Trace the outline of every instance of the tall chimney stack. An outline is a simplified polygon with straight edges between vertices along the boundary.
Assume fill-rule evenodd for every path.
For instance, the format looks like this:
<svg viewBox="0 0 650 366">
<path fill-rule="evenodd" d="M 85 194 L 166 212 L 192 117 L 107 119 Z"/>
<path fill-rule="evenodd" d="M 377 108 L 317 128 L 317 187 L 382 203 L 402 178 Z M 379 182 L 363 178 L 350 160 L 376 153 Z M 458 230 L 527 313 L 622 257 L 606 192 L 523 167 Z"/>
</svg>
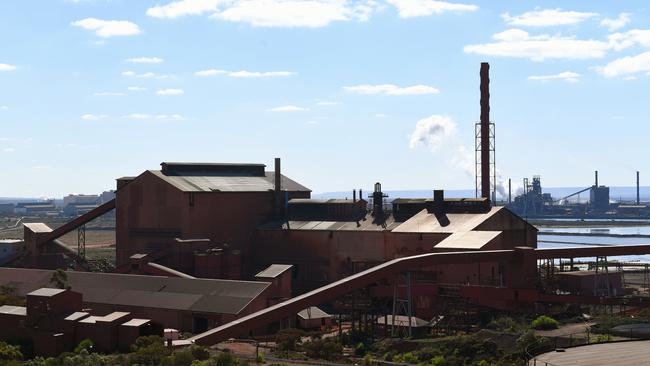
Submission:
<svg viewBox="0 0 650 366">
<path fill-rule="evenodd" d="M 639 194 L 639 172 L 637 169 L 636 174 L 636 203 L 637 205 L 641 204 L 641 197 Z"/>
<path fill-rule="evenodd" d="M 353 202 L 356 202 L 356 189 L 353 189 Z"/>
<path fill-rule="evenodd" d="M 280 218 L 282 215 L 282 201 L 281 170 L 281 158 L 275 158 L 274 181 L 275 206 L 275 212 L 277 217 Z"/>
<path fill-rule="evenodd" d="M 481 154 L 481 197 L 490 199 L 490 147 L 489 143 L 490 127 L 490 107 L 489 100 L 490 96 L 489 89 L 489 64 L 486 62 L 482 62 L 480 70 L 480 104 L 481 108 L 480 117 Z"/>
<path fill-rule="evenodd" d="M 598 172 L 596 169 L 595 174 L 595 186 L 598 187 Z"/>
<path fill-rule="evenodd" d="M 509 178 L 508 181 L 508 203 L 511 203 L 511 178 Z"/>
</svg>

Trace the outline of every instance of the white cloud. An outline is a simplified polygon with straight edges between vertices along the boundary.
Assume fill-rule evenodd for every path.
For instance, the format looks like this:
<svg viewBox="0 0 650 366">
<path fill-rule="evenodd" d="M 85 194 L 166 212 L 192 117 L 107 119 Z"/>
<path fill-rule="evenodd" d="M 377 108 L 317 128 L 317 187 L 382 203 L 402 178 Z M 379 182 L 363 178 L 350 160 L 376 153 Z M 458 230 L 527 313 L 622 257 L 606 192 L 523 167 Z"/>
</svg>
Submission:
<svg viewBox="0 0 650 366">
<path fill-rule="evenodd" d="M 342 104 L 340 102 L 326 101 L 320 101 L 315 103 L 317 104 L 315 105 L 320 106 L 326 107 L 329 106 L 334 106 Z"/>
<path fill-rule="evenodd" d="M 634 56 L 629 56 L 617 59 L 602 67 L 598 67 L 596 70 L 606 77 L 631 76 L 635 76 L 632 74 L 643 73 L 650 73 L 650 51 Z"/>
<path fill-rule="evenodd" d="M 164 79 L 169 78 L 169 75 L 161 75 L 150 72 L 141 73 L 139 74 L 131 70 L 127 70 L 129 71 L 124 71 L 120 74 L 123 76 L 135 77 L 140 78 L 151 78 Z"/>
<path fill-rule="evenodd" d="M 310 125 L 314 125 L 319 124 L 319 122 L 315 120 L 312 120 L 305 122 Z"/>
<path fill-rule="evenodd" d="M 99 115 L 91 114 L 85 114 L 80 117 L 82 120 L 91 121 L 95 121 L 103 119 L 108 118 L 108 115 L 103 114 Z"/>
<path fill-rule="evenodd" d="M 151 64 L 158 64 L 163 62 L 164 60 L 160 58 L 156 57 L 139 57 L 135 58 L 129 58 L 124 61 L 132 63 Z"/>
<path fill-rule="evenodd" d="M 178 89 L 168 88 L 166 89 L 161 89 L 156 91 L 156 95 L 167 96 L 172 96 L 183 95 L 184 93 L 184 91 L 182 89 Z"/>
<path fill-rule="evenodd" d="M 132 91 L 136 92 L 145 91 L 148 89 L 144 87 L 134 86 L 130 86 L 126 88 L 128 91 Z"/>
<path fill-rule="evenodd" d="M 342 21 L 357 20 L 364 21 L 368 19 L 375 6 L 374 1 L 365 1 L 355 2 L 344 0 L 241 0 L 232 2 L 227 6 L 214 13 L 210 18 L 236 22 L 242 22 L 261 27 L 301 27 L 316 28 L 326 26 L 335 21 Z"/>
<path fill-rule="evenodd" d="M 201 70 L 194 73 L 194 76 L 204 77 L 228 74 L 228 71 L 223 70 L 211 69 L 207 69 L 205 70 Z"/>
<path fill-rule="evenodd" d="M 494 34 L 493 38 L 496 42 L 491 43 L 468 45 L 464 47 L 464 52 L 483 55 L 522 58 L 526 58 L 536 61 L 542 61 L 546 59 L 583 59 L 602 58 L 610 47 L 608 43 L 595 40 L 583 40 L 557 35 L 550 36 L 546 34 L 535 36 L 531 36 L 528 32 L 518 29 L 510 29 L 500 33 Z"/>
<path fill-rule="evenodd" d="M 129 21 L 121 20 L 103 20 L 95 18 L 86 18 L 84 19 L 72 22 L 71 25 L 95 32 L 96 35 L 105 38 L 116 36 L 130 36 L 140 34 L 141 31 L 137 24 Z"/>
<path fill-rule="evenodd" d="M 609 34 L 608 39 L 612 48 L 618 51 L 637 45 L 645 47 L 650 47 L 650 30 L 633 29 L 622 33 L 618 32 L 610 35 Z"/>
<path fill-rule="evenodd" d="M 239 78 L 256 78 L 279 77 L 285 77 L 295 75 L 295 72 L 285 71 L 270 71 L 266 72 L 250 71 L 243 70 L 239 71 L 230 71 L 218 69 L 207 69 L 205 70 L 201 70 L 194 73 L 194 76 L 203 77 L 215 76 L 220 75 L 225 75 L 230 77 Z"/>
<path fill-rule="evenodd" d="M 375 114 L 375 117 L 378 118 L 385 118 L 390 117 L 386 114 L 380 113 Z"/>
<path fill-rule="evenodd" d="M 4 105 L 0 105 L 0 110 L 5 111 L 7 111 L 9 109 L 8 106 Z"/>
<path fill-rule="evenodd" d="M 14 65 L 4 63 L 0 63 L 0 71 L 12 71 L 16 69 L 17 67 Z"/>
<path fill-rule="evenodd" d="M 14 153 L 16 150 L 14 148 L 8 147 L 7 148 L 3 148 L 2 151 L 6 153 Z"/>
<path fill-rule="evenodd" d="M 400 17 L 405 18 L 424 16 L 429 16 L 433 14 L 441 14 L 445 12 L 454 12 L 458 13 L 465 12 L 472 12 L 478 10 L 478 6 L 473 4 L 453 3 L 444 1 L 426 0 L 388 0 L 389 3 L 397 8 Z"/>
<path fill-rule="evenodd" d="M 562 80 L 568 82 L 574 83 L 579 81 L 580 74 L 574 72 L 566 71 L 557 74 L 549 75 L 537 75 L 529 76 L 528 79 L 529 80 L 541 81 L 544 82 L 552 80 Z"/>
<path fill-rule="evenodd" d="M 362 84 L 364 85 L 346 86 L 343 89 L 347 91 L 362 94 L 381 94 L 394 96 L 405 95 L 438 94 L 440 91 L 436 88 L 425 85 L 417 85 L 404 87 L 400 87 L 392 84 L 382 84 L 376 85 Z"/>
<path fill-rule="evenodd" d="M 536 27 L 549 26 L 570 25 L 579 23 L 592 17 L 598 16 L 598 13 L 589 12 L 567 11 L 558 8 L 556 9 L 549 9 L 529 11 L 519 15 L 511 16 L 507 12 L 501 15 L 505 22 L 514 26 L 525 26 Z"/>
<path fill-rule="evenodd" d="M 164 5 L 158 5 L 147 10 L 146 14 L 153 17 L 171 19 L 184 16 L 210 14 L 210 18 L 228 21 L 249 23 L 254 26 L 273 27 L 323 27 L 335 21 L 346 21 L 353 20 L 366 21 L 378 6 L 375 0 L 363 0 L 359 1 L 343 0 L 181 0 L 170 2 Z"/>
<path fill-rule="evenodd" d="M 216 11 L 218 4 L 226 2 L 222 0 L 182 0 L 178 1 L 173 1 L 165 5 L 158 5 L 147 10 L 146 15 L 157 18 L 175 18 L 190 15 L 201 15 L 205 13 L 212 13 Z"/>
<path fill-rule="evenodd" d="M 295 74 L 294 72 L 284 71 L 259 72 L 254 72 L 242 70 L 241 71 L 231 72 L 228 73 L 228 76 L 232 77 L 241 78 L 252 78 L 273 77 L 283 77 L 290 76 Z"/>
<path fill-rule="evenodd" d="M 282 106 L 269 109 L 266 111 L 273 112 L 292 112 L 309 111 L 309 109 L 307 108 L 297 106 L 293 105 L 285 105 L 287 106 Z"/>
<path fill-rule="evenodd" d="M 124 96 L 125 94 L 126 93 L 118 92 L 97 92 L 93 94 L 95 95 L 93 96 Z"/>
<path fill-rule="evenodd" d="M 122 118 L 126 119 L 143 120 L 166 121 L 182 121 L 187 119 L 185 117 L 179 114 L 165 115 L 167 114 L 159 114 L 155 115 L 143 113 L 133 113 L 128 115 L 122 116 Z"/>
<path fill-rule="evenodd" d="M 606 18 L 601 20 L 600 25 L 607 28 L 610 31 L 614 31 L 624 27 L 628 24 L 631 20 L 628 13 L 620 13 L 617 18 Z"/>
<path fill-rule="evenodd" d="M 410 137 L 410 148 L 416 148 L 422 146 L 427 147 L 434 151 L 439 148 L 444 139 L 453 136 L 456 132 L 456 124 L 450 117 L 438 115 L 434 115 L 417 121 L 415 128 Z"/>
</svg>

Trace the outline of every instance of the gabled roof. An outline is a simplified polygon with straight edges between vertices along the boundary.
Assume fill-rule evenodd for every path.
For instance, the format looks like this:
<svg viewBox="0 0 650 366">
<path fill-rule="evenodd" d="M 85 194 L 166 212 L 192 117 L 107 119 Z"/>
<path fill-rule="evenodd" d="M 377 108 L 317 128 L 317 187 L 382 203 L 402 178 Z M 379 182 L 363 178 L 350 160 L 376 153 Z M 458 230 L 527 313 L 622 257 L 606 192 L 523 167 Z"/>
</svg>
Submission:
<svg viewBox="0 0 650 366">
<path fill-rule="evenodd" d="M 306 309 L 304 309 L 297 314 L 300 318 L 307 320 L 313 319 L 317 319 L 328 318 L 332 316 L 319 308 L 315 306 L 313 306 Z"/>
<path fill-rule="evenodd" d="M 67 271 L 68 281 L 72 290 L 82 294 L 84 303 L 92 303 L 144 307 L 158 309 L 183 310 L 209 313 L 238 314 L 252 301 L 259 296 L 270 286 L 270 282 L 221 280 L 215 279 L 192 279 L 168 277 Z M 10 285 L 16 288 L 19 296 L 48 285 L 53 271 L 47 270 L 8 268 L 0 267 L 0 285 Z"/>
<path fill-rule="evenodd" d="M 501 207 L 492 207 L 489 212 L 481 213 L 447 213 L 439 215 L 429 212 L 425 209 L 420 212 L 391 231 L 398 233 L 445 233 L 466 232 L 474 230 L 478 226 L 493 216 L 504 208 L 502 205 Z"/>
<path fill-rule="evenodd" d="M 425 327 L 430 326 L 430 322 L 427 321 L 420 318 L 415 317 L 411 316 L 410 319 L 410 326 L 415 328 L 418 327 Z M 409 317 L 404 315 L 396 315 L 394 322 L 395 326 L 402 327 L 409 327 Z M 393 324 L 393 315 L 388 315 L 385 317 L 381 316 L 377 318 L 377 323 L 383 325 L 387 322 L 389 326 Z"/>
<path fill-rule="evenodd" d="M 261 225 L 258 229 L 267 230 L 286 230 L 339 231 L 389 231 L 401 224 L 395 221 L 395 218 L 391 215 L 386 216 L 382 222 L 376 222 L 372 214 L 368 213 L 362 220 L 356 221 L 325 221 L 321 220 L 305 221 L 274 221 Z"/>
<path fill-rule="evenodd" d="M 275 278 L 279 276 L 286 271 L 292 268 L 293 266 L 291 265 L 277 264 L 273 264 L 268 267 L 262 271 L 255 275 L 255 277 L 260 278 Z"/>
<path fill-rule="evenodd" d="M 249 176 L 237 175 L 230 176 L 226 175 L 167 175 L 158 170 L 149 170 L 149 172 L 180 190 L 184 192 L 265 192 L 274 190 L 274 172 L 265 172 L 264 176 L 253 175 Z M 309 189 L 283 175 L 281 181 L 283 190 L 293 192 L 297 191 L 302 192 L 312 192 Z"/>
<path fill-rule="evenodd" d="M 470 250 L 477 250 L 481 249 L 503 232 L 499 231 L 469 231 L 467 232 L 457 232 L 452 234 L 434 246 L 435 249 L 447 249 Z"/>
</svg>

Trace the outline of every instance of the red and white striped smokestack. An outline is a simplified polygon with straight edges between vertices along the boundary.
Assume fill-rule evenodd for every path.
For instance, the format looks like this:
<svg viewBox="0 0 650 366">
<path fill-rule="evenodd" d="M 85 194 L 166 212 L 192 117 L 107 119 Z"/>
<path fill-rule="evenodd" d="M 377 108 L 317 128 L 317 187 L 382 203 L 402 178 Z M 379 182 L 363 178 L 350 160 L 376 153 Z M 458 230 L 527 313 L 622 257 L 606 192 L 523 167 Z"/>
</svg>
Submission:
<svg viewBox="0 0 650 366">
<path fill-rule="evenodd" d="M 490 111 L 489 98 L 490 98 L 489 87 L 489 64 L 486 62 L 482 62 L 480 70 L 480 104 L 481 108 L 480 119 L 481 161 L 481 197 L 486 198 L 490 200 L 491 193 L 490 180 L 490 147 L 489 143 L 490 139 L 490 119 L 489 115 Z"/>
</svg>

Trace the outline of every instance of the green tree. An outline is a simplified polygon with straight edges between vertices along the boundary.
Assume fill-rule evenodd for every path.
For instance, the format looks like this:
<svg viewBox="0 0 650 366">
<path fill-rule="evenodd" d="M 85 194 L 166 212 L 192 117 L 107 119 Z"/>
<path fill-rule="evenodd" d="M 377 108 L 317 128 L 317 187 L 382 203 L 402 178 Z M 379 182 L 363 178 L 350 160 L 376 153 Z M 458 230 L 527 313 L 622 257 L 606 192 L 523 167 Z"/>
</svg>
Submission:
<svg viewBox="0 0 650 366">
<path fill-rule="evenodd" d="M 72 287 L 69 285 L 67 273 L 62 269 L 57 269 L 52 275 L 49 283 L 57 288 L 62 289 L 69 289 Z"/>
<path fill-rule="evenodd" d="M 165 346 L 163 338 L 155 335 L 153 336 L 145 336 L 137 338 L 135 342 L 132 346 L 132 352 L 129 356 L 129 360 L 131 364 L 138 364 L 143 365 L 156 366 L 160 364 L 163 358 L 169 355 L 170 351 Z"/>
</svg>

